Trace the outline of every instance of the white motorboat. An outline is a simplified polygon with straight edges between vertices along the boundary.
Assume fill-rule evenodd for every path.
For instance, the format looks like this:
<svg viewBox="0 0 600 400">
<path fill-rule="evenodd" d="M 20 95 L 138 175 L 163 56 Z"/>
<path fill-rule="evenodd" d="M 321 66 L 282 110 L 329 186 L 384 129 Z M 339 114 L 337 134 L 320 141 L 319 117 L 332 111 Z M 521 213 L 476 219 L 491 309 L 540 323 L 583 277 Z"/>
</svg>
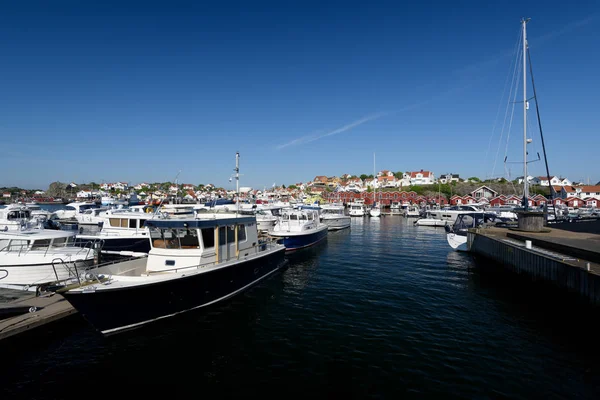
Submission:
<svg viewBox="0 0 600 400">
<path fill-rule="evenodd" d="M 467 239 L 468 229 L 488 226 L 492 226 L 499 222 L 498 216 L 492 212 L 486 212 L 481 211 L 477 212 L 471 212 L 458 215 L 456 222 L 452 225 L 449 224 L 444 227 L 447 233 L 447 242 L 454 250 L 461 251 L 468 251 Z"/>
<path fill-rule="evenodd" d="M 349 211 L 349 215 L 352 216 L 358 216 L 360 217 L 365 216 L 366 212 L 365 207 L 364 200 L 360 199 L 355 199 L 354 201 L 349 203 L 348 205 Z"/>
<path fill-rule="evenodd" d="M 425 226 L 442 227 L 446 226 L 449 222 L 445 220 L 434 218 L 428 213 L 426 217 L 417 219 L 413 224 L 417 226 Z"/>
<path fill-rule="evenodd" d="M 321 211 L 320 216 L 321 222 L 328 226 L 328 230 L 338 230 L 350 227 L 351 223 L 351 217 L 344 214 L 344 206 L 341 204 L 326 204 L 321 206 Z"/>
<path fill-rule="evenodd" d="M 89 209 L 98 208 L 98 205 L 94 202 L 85 201 L 87 202 L 73 202 L 66 205 L 64 209 L 59 210 L 55 211 L 55 212 L 59 219 L 64 220 L 70 219 L 73 220 L 77 220 L 77 215 L 82 213 Z"/>
<path fill-rule="evenodd" d="M 95 255 L 91 245 L 84 248 L 75 246 L 75 232 L 59 230 L 50 230 L 34 228 L 26 228 L 21 230 L 12 230 L 0 233 L 0 287 L 16 289 L 33 290 L 40 286 L 72 277 L 75 271 L 84 270 L 93 265 Z"/>
<path fill-rule="evenodd" d="M 286 252 L 296 250 L 314 245 L 327 238 L 328 226 L 320 221 L 319 213 L 317 210 L 301 209 L 283 209 L 282 213 L 274 227 L 268 231 L 270 236 L 281 241 L 286 248 Z"/>
</svg>

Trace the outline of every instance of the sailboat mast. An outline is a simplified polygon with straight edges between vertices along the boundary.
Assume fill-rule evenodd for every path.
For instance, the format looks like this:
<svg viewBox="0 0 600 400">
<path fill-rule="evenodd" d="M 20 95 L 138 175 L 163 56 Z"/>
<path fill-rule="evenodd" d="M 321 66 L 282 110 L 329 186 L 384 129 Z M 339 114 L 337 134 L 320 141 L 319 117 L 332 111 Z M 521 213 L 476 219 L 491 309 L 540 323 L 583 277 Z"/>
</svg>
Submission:
<svg viewBox="0 0 600 400">
<path fill-rule="evenodd" d="M 527 39 L 526 36 L 526 24 L 529 20 L 524 18 L 522 19 L 523 39 L 523 78 L 523 140 L 524 174 L 524 182 L 523 205 L 526 210 L 529 204 L 529 194 L 527 164 L 527 96 L 526 91 L 527 85 L 526 62 Z"/>
<path fill-rule="evenodd" d="M 236 174 L 236 193 L 237 197 L 236 202 L 236 217 L 240 209 L 239 208 L 240 197 L 239 188 L 239 152 L 236 152 L 236 166 L 235 170 Z"/>
</svg>

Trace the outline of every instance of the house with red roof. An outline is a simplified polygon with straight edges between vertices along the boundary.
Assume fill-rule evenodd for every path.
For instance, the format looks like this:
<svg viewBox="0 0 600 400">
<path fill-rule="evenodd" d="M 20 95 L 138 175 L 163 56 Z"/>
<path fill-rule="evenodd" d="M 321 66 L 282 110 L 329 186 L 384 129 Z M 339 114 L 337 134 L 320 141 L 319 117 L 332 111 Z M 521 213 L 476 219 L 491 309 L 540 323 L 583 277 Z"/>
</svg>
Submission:
<svg viewBox="0 0 600 400">
<path fill-rule="evenodd" d="M 424 185 L 431 184 L 435 183 L 435 178 L 433 172 L 427 171 L 421 169 L 420 171 L 408 172 L 404 173 L 403 178 L 409 181 L 411 185 Z"/>
</svg>

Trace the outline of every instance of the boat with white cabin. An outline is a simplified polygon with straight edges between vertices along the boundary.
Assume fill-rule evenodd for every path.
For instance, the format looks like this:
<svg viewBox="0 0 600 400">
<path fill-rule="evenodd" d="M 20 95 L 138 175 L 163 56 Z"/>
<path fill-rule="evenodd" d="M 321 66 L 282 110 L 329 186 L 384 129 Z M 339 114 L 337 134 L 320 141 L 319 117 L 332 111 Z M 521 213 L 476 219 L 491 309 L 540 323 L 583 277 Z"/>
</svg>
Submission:
<svg viewBox="0 0 600 400">
<path fill-rule="evenodd" d="M 321 222 L 328 226 L 328 230 L 338 230 L 342 229 L 349 228 L 351 224 L 351 217 L 345 214 L 345 210 L 343 204 L 325 204 L 321 206 L 321 211 L 320 216 Z"/>
<path fill-rule="evenodd" d="M 232 213 L 207 213 L 197 218 L 172 218 L 148 220 L 146 224 L 152 233 L 147 239 L 152 247 L 147 256 L 99 266 L 72 283 L 56 289 L 88 322 L 104 335 L 108 335 L 135 328 L 162 319 L 219 302 L 250 288 L 277 271 L 285 265 L 285 247 L 272 241 L 268 242 L 259 239 L 255 218 Z"/>
<path fill-rule="evenodd" d="M 327 238 L 328 226 L 321 222 L 318 210 L 300 209 L 293 209 L 283 209 L 281 215 L 273 228 L 268 231 L 268 234 L 282 243 L 285 247 L 287 251 L 293 251 L 314 245 Z"/>
<path fill-rule="evenodd" d="M 94 252 L 91 246 L 81 247 L 75 246 L 75 232 L 59 230 L 51 230 L 36 228 L 25 228 L 20 230 L 11 230 L 4 232 L 0 232 L 0 287 L 13 289 L 28 290 L 36 290 L 39 286 L 70 278 L 77 271 L 85 270 L 94 264 Z"/>
</svg>

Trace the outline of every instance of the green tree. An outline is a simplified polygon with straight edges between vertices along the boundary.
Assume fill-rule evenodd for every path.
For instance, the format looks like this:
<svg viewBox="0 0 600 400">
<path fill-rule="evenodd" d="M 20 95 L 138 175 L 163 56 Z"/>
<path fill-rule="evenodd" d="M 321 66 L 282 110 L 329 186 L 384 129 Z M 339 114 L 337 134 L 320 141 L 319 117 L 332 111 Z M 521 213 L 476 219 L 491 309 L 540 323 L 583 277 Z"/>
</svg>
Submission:
<svg viewBox="0 0 600 400">
<path fill-rule="evenodd" d="M 394 177 L 397 179 L 402 179 L 403 177 L 403 173 L 402 171 L 398 171 L 394 173 Z"/>
<path fill-rule="evenodd" d="M 295 190 L 299 188 L 295 185 L 291 185 L 290 184 L 289 189 Z"/>
<path fill-rule="evenodd" d="M 477 177 L 471 177 L 467 179 L 470 181 L 475 182 L 481 182 L 481 180 Z"/>
<path fill-rule="evenodd" d="M 369 178 L 369 175 L 363 174 L 361 174 L 360 177 L 361 180 L 365 180 Z"/>
</svg>

